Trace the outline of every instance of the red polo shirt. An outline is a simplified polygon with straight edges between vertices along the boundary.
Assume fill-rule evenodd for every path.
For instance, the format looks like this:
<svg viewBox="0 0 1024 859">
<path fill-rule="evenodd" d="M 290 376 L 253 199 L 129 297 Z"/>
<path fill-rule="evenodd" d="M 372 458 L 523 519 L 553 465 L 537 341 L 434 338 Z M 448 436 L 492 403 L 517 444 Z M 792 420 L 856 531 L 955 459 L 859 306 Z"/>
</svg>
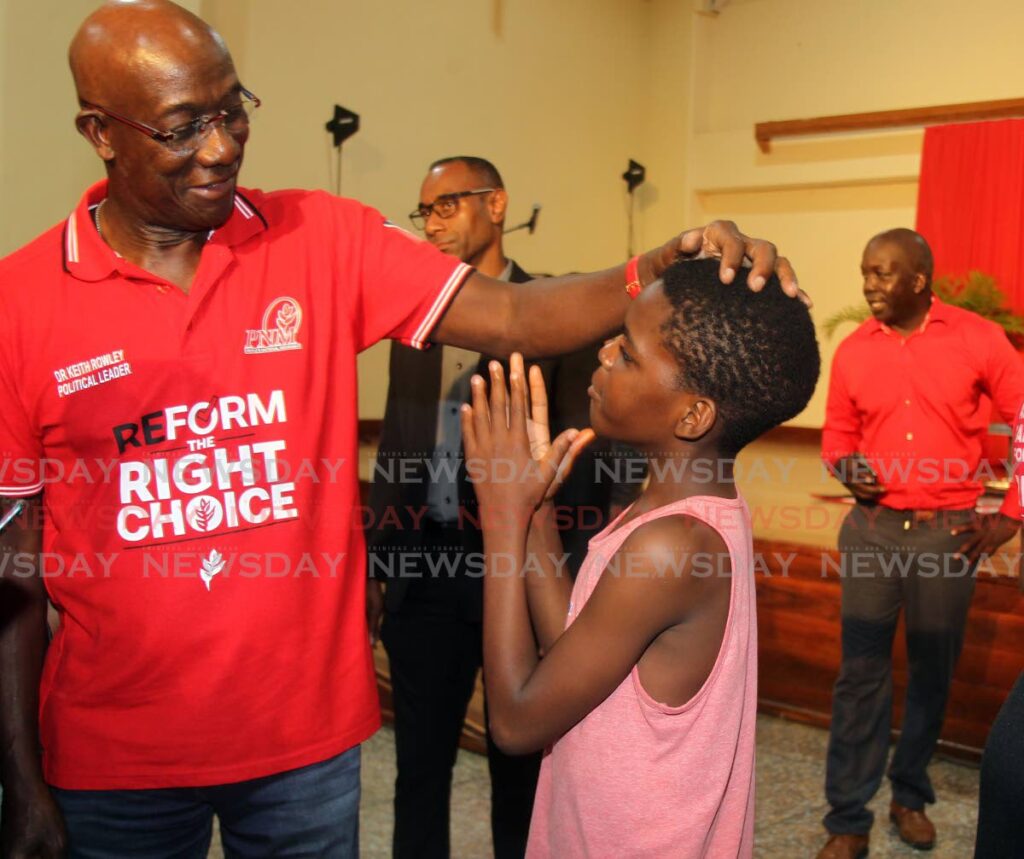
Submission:
<svg viewBox="0 0 1024 859">
<path fill-rule="evenodd" d="M 1013 475 L 1013 481 L 1019 498 L 1024 497 L 1024 405 L 1022 405 L 1017 421 L 1013 428 L 1013 438 L 1011 446 L 1011 451 Z M 1018 515 L 1024 519 L 1024 511 L 1019 511 Z"/>
<path fill-rule="evenodd" d="M 870 318 L 840 344 L 833 360 L 822 440 L 823 458 L 830 464 L 858 450 L 864 454 L 888 492 L 880 498 L 880 505 L 896 509 L 964 509 L 973 507 L 990 472 L 980 464 L 991 413 L 981 397 L 987 394 L 1006 423 L 1013 423 L 1024 400 L 1024 365 L 999 326 L 973 313 L 934 300 L 922 328 L 905 338 L 876 320 Z M 1001 512 L 1016 519 L 1020 510 L 1017 492 L 1011 488 L 1004 501 Z"/>
<path fill-rule="evenodd" d="M 53 785 L 74 789 L 150 788 L 227 783 L 275 773 L 326 759 L 366 739 L 379 725 L 379 709 L 364 612 L 365 563 L 357 485 L 357 352 L 388 336 L 421 346 L 471 269 L 386 222 L 379 213 L 354 201 L 309 192 L 239 192 L 231 219 L 207 240 L 190 294 L 116 256 L 97 234 L 89 211 L 107 192 L 103 182 L 90 189 L 68 219 L 0 264 L 0 495 L 27 495 L 44 490 L 43 575 L 63 623 L 48 653 L 40 692 L 45 777 Z"/>
</svg>

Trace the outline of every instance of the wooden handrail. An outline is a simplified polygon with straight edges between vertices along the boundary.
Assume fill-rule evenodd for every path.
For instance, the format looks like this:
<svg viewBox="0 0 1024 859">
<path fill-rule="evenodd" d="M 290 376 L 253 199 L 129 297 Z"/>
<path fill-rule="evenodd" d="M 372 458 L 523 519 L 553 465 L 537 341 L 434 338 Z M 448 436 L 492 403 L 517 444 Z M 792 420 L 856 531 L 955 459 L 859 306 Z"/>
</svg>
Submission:
<svg viewBox="0 0 1024 859">
<path fill-rule="evenodd" d="M 914 126 L 1020 117 L 1024 117 L 1024 98 L 1018 98 L 905 109 L 829 116 L 794 120 L 764 122 L 755 124 L 755 138 L 761 151 L 768 154 L 772 138 L 811 135 Z"/>
</svg>

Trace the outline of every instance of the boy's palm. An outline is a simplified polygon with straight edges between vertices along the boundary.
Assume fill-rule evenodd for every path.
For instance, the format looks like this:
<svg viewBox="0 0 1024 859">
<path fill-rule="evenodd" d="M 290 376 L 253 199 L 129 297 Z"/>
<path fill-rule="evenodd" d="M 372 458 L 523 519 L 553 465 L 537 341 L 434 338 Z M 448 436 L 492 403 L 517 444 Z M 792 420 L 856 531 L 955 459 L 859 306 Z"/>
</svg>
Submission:
<svg viewBox="0 0 1024 859">
<path fill-rule="evenodd" d="M 500 363 L 491 362 L 491 387 L 489 396 L 480 376 L 474 376 L 472 382 L 472 405 L 463 407 L 461 419 L 468 471 L 481 502 L 508 504 L 526 503 L 534 509 L 542 503 L 551 499 L 562 484 L 579 452 L 594 438 L 593 430 L 568 429 L 551 441 L 548 420 L 547 400 L 539 370 L 535 367 L 530 382 L 539 397 L 531 408 L 522 355 L 514 353 L 510 362 L 510 383 L 508 389 Z M 513 469 L 511 481 L 507 476 L 498 479 L 494 469 L 509 464 Z M 479 468 L 481 459 L 488 467 Z"/>
</svg>

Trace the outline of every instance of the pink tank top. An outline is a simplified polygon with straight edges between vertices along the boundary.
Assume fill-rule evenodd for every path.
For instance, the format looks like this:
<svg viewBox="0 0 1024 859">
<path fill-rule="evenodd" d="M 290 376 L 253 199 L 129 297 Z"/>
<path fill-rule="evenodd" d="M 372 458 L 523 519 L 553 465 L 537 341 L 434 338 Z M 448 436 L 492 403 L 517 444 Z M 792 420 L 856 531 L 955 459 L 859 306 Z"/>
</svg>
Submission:
<svg viewBox="0 0 1024 859">
<path fill-rule="evenodd" d="M 607 698 L 553 745 L 543 759 L 529 834 L 527 859 L 572 859 L 576 857 L 658 859 L 665 857 L 735 859 L 752 856 L 754 817 L 754 769 L 757 690 L 757 630 L 750 513 L 743 501 L 702 496 L 689 498 L 648 512 L 616 530 L 618 519 L 590 541 L 589 552 L 573 588 L 566 626 L 571 624 L 593 592 L 606 564 L 634 529 L 662 516 L 684 514 L 706 523 L 721 535 L 730 553 L 733 573 L 728 617 L 719 654 L 707 681 L 691 700 L 680 706 L 667 706 L 652 699 L 642 687 L 637 666 Z"/>
</svg>

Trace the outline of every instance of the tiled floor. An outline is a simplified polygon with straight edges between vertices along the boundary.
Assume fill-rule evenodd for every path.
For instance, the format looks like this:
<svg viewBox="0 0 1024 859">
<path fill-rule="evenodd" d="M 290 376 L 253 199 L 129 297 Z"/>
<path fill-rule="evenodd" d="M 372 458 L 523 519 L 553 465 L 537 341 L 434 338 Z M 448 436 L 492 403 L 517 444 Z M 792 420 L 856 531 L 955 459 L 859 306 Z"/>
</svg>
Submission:
<svg viewBox="0 0 1024 859">
<path fill-rule="evenodd" d="M 760 859 L 813 859 L 824 840 L 820 820 L 826 809 L 822 791 L 826 732 L 762 715 L 758 724 L 756 856 Z M 925 854 L 900 843 L 886 819 L 890 792 L 885 784 L 872 804 L 877 820 L 871 844 L 870 859 L 892 859 L 927 856 L 931 859 L 969 859 L 973 856 L 978 780 L 978 770 L 946 761 L 936 761 L 929 770 L 940 801 L 928 811 L 940 834 L 935 850 Z M 394 769 L 393 734 L 385 728 L 363 747 L 363 787 L 360 840 L 364 859 L 384 859 L 390 855 Z M 460 751 L 453 784 L 452 855 L 456 859 L 486 859 L 491 856 L 489 829 L 489 781 L 485 758 Z M 209 856 L 221 858 L 220 845 L 215 845 Z"/>
<path fill-rule="evenodd" d="M 812 859 L 825 840 L 820 821 L 827 809 L 823 794 L 824 762 L 827 743 L 827 732 L 770 717 L 760 716 L 758 725 L 757 790 L 755 856 L 765 859 Z M 936 859 L 968 859 L 972 858 L 977 813 L 978 769 L 938 759 L 929 770 L 939 801 L 927 811 L 940 833 L 935 849 L 928 853 L 915 850 L 899 841 L 887 818 L 890 796 L 887 779 L 870 807 L 876 816 L 870 851 L 871 859 L 927 856 Z"/>
</svg>

